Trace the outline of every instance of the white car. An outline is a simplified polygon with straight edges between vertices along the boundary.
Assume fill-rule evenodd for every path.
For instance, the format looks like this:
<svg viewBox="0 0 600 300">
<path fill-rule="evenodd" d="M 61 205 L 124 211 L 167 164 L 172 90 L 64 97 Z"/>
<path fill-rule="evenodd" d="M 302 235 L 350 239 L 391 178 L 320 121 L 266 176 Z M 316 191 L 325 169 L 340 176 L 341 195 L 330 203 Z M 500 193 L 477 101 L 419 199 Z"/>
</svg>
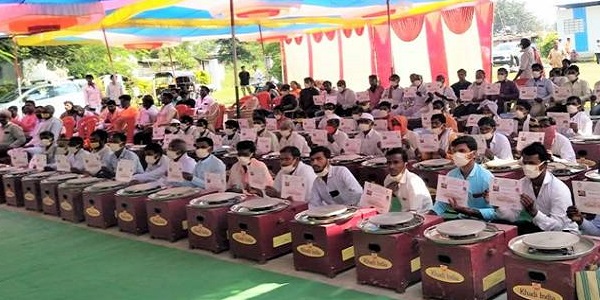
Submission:
<svg viewBox="0 0 600 300">
<path fill-rule="evenodd" d="M 0 98 L 0 109 L 7 109 L 11 106 L 17 106 L 20 110 L 26 100 L 34 101 L 36 106 L 43 106 L 52 105 L 55 109 L 54 117 L 59 117 L 64 111 L 64 101 L 71 101 L 76 105 L 85 106 L 84 94 L 82 88 L 74 82 L 68 81 L 64 82 L 38 85 L 30 87 L 22 87 L 22 95 L 18 95 L 17 90 L 15 90 L 1 97 Z"/>
</svg>

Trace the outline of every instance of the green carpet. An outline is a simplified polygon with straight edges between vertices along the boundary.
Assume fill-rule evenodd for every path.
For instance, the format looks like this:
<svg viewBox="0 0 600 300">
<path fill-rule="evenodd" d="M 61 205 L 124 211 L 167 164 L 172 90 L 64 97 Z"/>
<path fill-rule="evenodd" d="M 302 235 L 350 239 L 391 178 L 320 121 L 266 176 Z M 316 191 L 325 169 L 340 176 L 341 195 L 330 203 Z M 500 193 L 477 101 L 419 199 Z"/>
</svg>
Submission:
<svg viewBox="0 0 600 300">
<path fill-rule="evenodd" d="M 212 299 L 349 299 L 388 299 L 336 287 L 321 283 L 278 274 L 239 264 L 223 261 L 205 256 L 94 232 L 65 223 L 59 223 L 0 209 L 0 299 L 4 300 L 103 299 L 117 300 L 134 299 L 189 300 Z"/>
</svg>

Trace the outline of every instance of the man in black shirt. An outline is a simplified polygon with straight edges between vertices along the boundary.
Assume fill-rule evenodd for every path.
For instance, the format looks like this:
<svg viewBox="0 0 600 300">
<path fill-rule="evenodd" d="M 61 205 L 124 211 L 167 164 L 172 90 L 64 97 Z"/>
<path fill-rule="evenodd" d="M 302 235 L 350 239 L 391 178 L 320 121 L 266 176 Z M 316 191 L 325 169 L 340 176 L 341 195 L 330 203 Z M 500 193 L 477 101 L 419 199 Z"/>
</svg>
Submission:
<svg viewBox="0 0 600 300">
<path fill-rule="evenodd" d="M 246 94 L 251 94 L 250 81 L 250 74 L 249 72 L 245 70 L 245 66 L 241 66 L 241 72 L 239 72 L 238 77 L 239 75 L 240 84 L 242 92 L 243 95 L 246 96 Z"/>
<path fill-rule="evenodd" d="M 314 101 L 313 96 L 317 96 L 320 95 L 319 90 L 315 88 L 315 82 L 313 78 L 307 76 L 304 81 L 305 88 L 301 90 L 300 95 L 299 103 L 299 107 L 306 113 L 307 117 L 311 118 L 315 118 L 315 113 L 319 110 L 319 106 L 315 105 Z"/>
<path fill-rule="evenodd" d="M 467 72 L 463 69 L 461 69 L 457 71 L 457 76 L 458 74 L 459 81 L 455 83 L 451 86 L 457 98 L 460 99 L 460 91 L 462 90 L 466 90 L 471 84 L 471 82 L 467 81 L 466 78 Z"/>
</svg>

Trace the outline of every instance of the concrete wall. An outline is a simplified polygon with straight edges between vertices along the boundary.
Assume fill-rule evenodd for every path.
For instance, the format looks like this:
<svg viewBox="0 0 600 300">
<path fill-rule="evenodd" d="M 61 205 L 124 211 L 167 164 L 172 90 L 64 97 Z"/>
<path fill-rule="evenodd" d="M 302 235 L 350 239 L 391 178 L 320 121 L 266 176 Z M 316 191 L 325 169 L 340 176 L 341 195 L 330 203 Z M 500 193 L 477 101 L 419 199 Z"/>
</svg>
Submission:
<svg viewBox="0 0 600 300">
<path fill-rule="evenodd" d="M 596 40 L 600 40 L 600 5 L 593 5 L 593 6 L 570 8 L 562 8 L 558 10 L 557 17 L 557 29 L 559 36 L 564 42 L 567 38 L 571 38 L 572 44 L 575 50 L 580 53 L 593 53 L 596 44 Z M 569 33 L 565 23 L 574 20 L 581 20 L 582 25 L 582 31 L 574 33 Z"/>
</svg>

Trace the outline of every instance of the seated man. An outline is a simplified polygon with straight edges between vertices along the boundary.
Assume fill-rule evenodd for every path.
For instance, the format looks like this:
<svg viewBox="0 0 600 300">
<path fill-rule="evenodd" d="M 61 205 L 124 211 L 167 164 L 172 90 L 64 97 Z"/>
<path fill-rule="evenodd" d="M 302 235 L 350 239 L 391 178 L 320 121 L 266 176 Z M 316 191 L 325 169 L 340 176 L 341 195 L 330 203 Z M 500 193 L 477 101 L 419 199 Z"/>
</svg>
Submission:
<svg viewBox="0 0 600 300">
<path fill-rule="evenodd" d="M 99 177 L 110 178 L 114 178 L 116 174 L 119 161 L 122 160 L 128 160 L 132 161 L 134 166 L 134 170 L 133 174 L 139 174 L 144 172 L 144 170 L 137 154 L 125 148 L 126 141 L 127 139 L 125 134 L 118 132 L 113 133 L 109 139 L 108 146 L 112 152 L 105 160 L 102 164 L 102 169 L 100 172 Z"/>
<path fill-rule="evenodd" d="M 360 153 L 364 155 L 371 155 L 380 156 L 383 154 L 381 148 L 381 141 L 382 137 L 374 128 L 374 118 L 371 114 L 363 113 L 358 121 L 357 120 L 359 133 L 358 132 L 357 137 L 361 142 Z"/>
<path fill-rule="evenodd" d="M 332 204 L 357 205 L 360 200 L 363 191 L 361 186 L 351 172 L 344 166 L 334 166 L 330 164 L 331 153 L 327 147 L 317 146 L 311 152 L 310 158 L 312 167 L 317 176 L 314 181 L 309 201 L 309 207 L 316 207 Z"/>
<path fill-rule="evenodd" d="M 257 138 L 262 137 L 266 137 L 270 139 L 269 148 L 269 150 L 265 153 L 256 153 L 259 154 L 263 154 L 280 151 L 279 150 L 279 142 L 276 135 L 266 129 L 266 119 L 262 117 L 254 117 L 253 120 L 254 128 L 256 132 L 257 136 Z"/>
<path fill-rule="evenodd" d="M 273 186 L 273 181 L 268 168 L 264 163 L 254 158 L 256 151 L 256 146 L 254 142 L 250 141 L 242 141 L 237 144 L 236 149 L 238 153 L 238 161 L 231 167 L 229 177 L 227 184 L 228 190 L 238 192 L 246 191 L 256 193 L 256 188 L 250 185 L 250 173 L 258 174 L 254 176 L 264 176 L 264 186 Z"/>
<path fill-rule="evenodd" d="M 451 129 L 446 126 L 446 117 L 442 114 L 436 114 L 431 117 L 431 133 L 438 136 L 439 144 L 439 150 L 436 152 L 427 152 L 421 153 L 417 148 L 416 152 L 416 156 L 423 160 L 433 159 L 438 158 L 446 158 L 447 153 L 450 149 L 450 143 L 457 138 L 457 134 Z"/>
<path fill-rule="evenodd" d="M 299 149 L 304 156 L 308 156 L 310 152 L 310 148 L 305 138 L 301 135 L 294 131 L 294 123 L 290 120 L 286 120 L 288 121 L 283 122 L 280 128 L 281 138 L 279 142 L 280 147 L 286 147 L 291 146 Z"/>
<path fill-rule="evenodd" d="M 395 200 L 391 206 L 391 211 L 410 211 L 418 213 L 425 213 L 432 209 L 432 200 L 431 195 L 424 181 L 417 175 L 409 171 L 406 166 L 408 159 L 407 152 L 402 148 L 393 148 L 387 151 L 386 155 L 388 174 L 384 181 L 384 186 L 392 190 L 394 195 L 399 201 L 400 207 L 395 209 Z"/>
<path fill-rule="evenodd" d="M 26 142 L 26 138 L 22 128 L 15 124 L 10 121 L 11 117 L 11 113 L 7 110 L 2 110 L 4 111 L 0 111 L 0 125 L 2 129 L 0 133 L 0 153 L 6 156 L 6 151 L 16 148 L 22 147 Z"/>
<path fill-rule="evenodd" d="M 587 235 L 596 236 L 600 236 L 600 215 L 596 215 L 592 220 L 588 219 L 584 214 L 580 212 L 576 206 L 570 206 L 567 210 L 567 215 L 569 219 L 577 224 L 582 234 Z"/>
<path fill-rule="evenodd" d="M 587 112 L 584 110 L 581 99 L 575 96 L 572 96 L 567 99 L 567 111 L 571 117 L 570 122 L 570 128 L 561 132 L 568 137 L 572 137 L 577 135 L 582 136 L 587 136 L 592 135 L 593 131 L 592 129 L 593 123 Z"/>
<path fill-rule="evenodd" d="M 299 149 L 293 146 L 285 146 L 280 151 L 281 170 L 276 175 L 273 186 L 267 186 L 265 189 L 266 194 L 271 197 L 281 198 L 281 195 L 284 175 L 289 175 L 296 176 L 303 181 L 305 189 L 305 199 L 291 199 L 295 201 L 307 201 L 311 194 L 312 188 L 316 175 L 311 167 L 301 161 L 301 153 Z"/>
<path fill-rule="evenodd" d="M 323 110 L 324 114 L 323 118 L 319 121 L 317 128 L 320 129 L 325 129 L 328 120 L 332 118 L 339 118 L 339 117 L 335 112 L 336 107 L 334 103 L 328 103 L 330 102 L 323 104 Z"/>
<path fill-rule="evenodd" d="M 238 121 L 234 120 L 227 120 L 225 123 L 225 127 L 224 132 L 225 134 L 221 143 L 225 146 L 235 147 L 240 141 L 240 133 L 239 135 L 240 127 Z"/>
<path fill-rule="evenodd" d="M 478 121 L 478 125 L 480 133 L 484 136 L 486 140 L 487 148 L 485 153 L 485 157 L 490 160 L 496 159 L 509 160 L 513 159 L 512 151 L 510 142 L 507 137 L 503 134 L 496 131 L 496 123 L 493 118 L 487 117 L 483 117 Z"/>
<path fill-rule="evenodd" d="M 521 203 L 526 213 L 532 218 L 532 222 L 543 231 L 570 231 L 577 232 L 577 224 L 571 221 L 567 216 L 567 209 L 571 204 L 571 192 L 567 185 L 547 170 L 547 163 L 552 160 L 545 147 L 540 143 L 536 142 L 526 147 L 522 151 L 522 159 L 523 169 L 525 176 L 521 181 L 523 194 L 521 196 Z"/>
<path fill-rule="evenodd" d="M 432 102 L 432 114 L 443 114 L 446 118 L 446 126 L 451 129 L 455 132 L 459 132 L 458 129 L 458 124 L 457 122 L 452 115 L 453 114 L 448 113 L 448 111 L 445 104 L 442 100 L 436 100 Z"/>
<path fill-rule="evenodd" d="M 167 150 L 167 156 L 171 163 L 175 163 L 179 165 L 184 181 L 193 181 L 193 173 L 195 168 L 196 162 L 193 158 L 189 157 L 187 153 L 187 144 L 184 140 L 180 139 L 173 139 L 169 144 Z M 167 184 L 170 186 L 185 186 L 185 182 L 176 181 L 169 180 L 169 174 L 167 174 Z"/>
<path fill-rule="evenodd" d="M 576 163 L 576 155 L 572 145 L 569 139 L 557 131 L 555 123 L 552 118 L 544 117 L 539 119 L 539 121 L 534 120 L 531 124 L 531 130 L 537 132 L 544 132 L 544 145 L 551 155 L 555 157 L 554 161 L 559 159 L 568 162 Z"/>
<path fill-rule="evenodd" d="M 144 158 L 147 166 L 143 173 L 134 174 L 133 181 L 138 183 L 153 182 L 161 180 L 167 176 L 168 164 L 168 158 L 164 155 L 163 150 L 161 145 L 156 143 L 150 143 L 144 147 Z"/>
<path fill-rule="evenodd" d="M 214 143 L 213 145 L 213 140 L 207 137 L 200 137 L 195 141 L 196 153 L 198 160 L 194 169 L 193 178 L 191 182 L 192 185 L 199 188 L 204 189 L 206 188 L 206 174 L 209 173 L 221 174 L 225 177 L 226 169 L 225 164 L 218 158 L 212 154 Z"/>
<path fill-rule="evenodd" d="M 531 105 L 533 110 L 532 115 L 535 116 L 540 116 L 545 114 L 546 109 L 546 105 L 549 105 L 553 99 L 555 87 L 551 80 L 542 76 L 543 72 L 543 67 L 541 64 L 535 63 L 532 67 L 533 78 L 529 79 L 526 84 L 527 87 L 535 87 L 537 91 L 536 96 L 534 100 L 528 100 L 529 104 Z"/>
<path fill-rule="evenodd" d="M 343 153 L 345 144 L 348 139 L 348 135 L 343 131 L 339 130 L 340 122 L 340 118 L 332 118 L 327 121 L 327 126 L 324 128 L 327 130 L 327 134 L 328 144 L 324 145 L 331 151 L 333 155 L 339 155 Z"/>
<path fill-rule="evenodd" d="M 530 124 L 532 117 L 529 113 L 531 109 L 531 105 L 527 102 L 522 100 L 518 100 L 516 104 L 515 111 L 515 119 L 517 120 L 518 124 L 518 132 L 522 131 L 526 131 L 526 132 L 530 131 Z"/>
<path fill-rule="evenodd" d="M 477 147 L 477 142 L 470 136 L 462 136 L 451 142 L 452 159 L 457 167 L 450 171 L 447 176 L 468 181 L 468 207 L 463 207 L 456 204 L 456 199 L 438 199 L 432 209 L 435 214 L 442 215 L 447 212 L 451 208 L 456 212 L 471 217 L 487 220 L 492 220 L 496 218 L 495 210 L 484 197 L 487 192 L 494 177 L 492 173 L 475 162 Z M 439 200 L 448 201 L 443 202 Z"/>
<path fill-rule="evenodd" d="M 185 115 L 180 117 L 180 123 L 181 121 L 180 130 L 182 136 L 189 136 L 190 138 L 195 140 L 197 128 L 193 123 L 194 123 L 194 121 L 192 117 L 188 115 Z"/>
<path fill-rule="evenodd" d="M 221 137 L 217 137 L 209 128 L 208 120 L 204 119 L 199 119 L 197 122 L 196 126 L 195 135 L 195 139 L 197 139 L 201 137 L 207 137 L 211 139 L 215 142 L 216 138 L 220 138 Z"/>
<path fill-rule="evenodd" d="M 112 154 L 112 150 L 107 146 L 108 138 L 108 133 L 103 130 L 95 130 L 90 137 L 90 143 L 91 153 L 95 155 L 103 162 L 108 161 L 108 157 Z"/>
<path fill-rule="evenodd" d="M 68 151 L 67 158 L 71 167 L 71 172 L 76 173 L 83 173 L 85 169 L 85 163 L 84 165 L 85 158 L 89 153 L 83 149 L 84 142 L 83 138 L 79 137 L 70 137 L 68 144 Z"/>
<path fill-rule="evenodd" d="M 57 154 L 57 146 L 54 139 L 53 133 L 49 131 L 44 131 L 39 134 L 40 142 L 41 140 L 41 145 L 40 150 L 35 152 L 46 156 L 46 165 L 47 169 L 55 169 L 56 165 L 55 155 Z M 29 166 L 30 169 L 33 169 L 33 165 L 34 160 L 31 160 Z"/>
</svg>

